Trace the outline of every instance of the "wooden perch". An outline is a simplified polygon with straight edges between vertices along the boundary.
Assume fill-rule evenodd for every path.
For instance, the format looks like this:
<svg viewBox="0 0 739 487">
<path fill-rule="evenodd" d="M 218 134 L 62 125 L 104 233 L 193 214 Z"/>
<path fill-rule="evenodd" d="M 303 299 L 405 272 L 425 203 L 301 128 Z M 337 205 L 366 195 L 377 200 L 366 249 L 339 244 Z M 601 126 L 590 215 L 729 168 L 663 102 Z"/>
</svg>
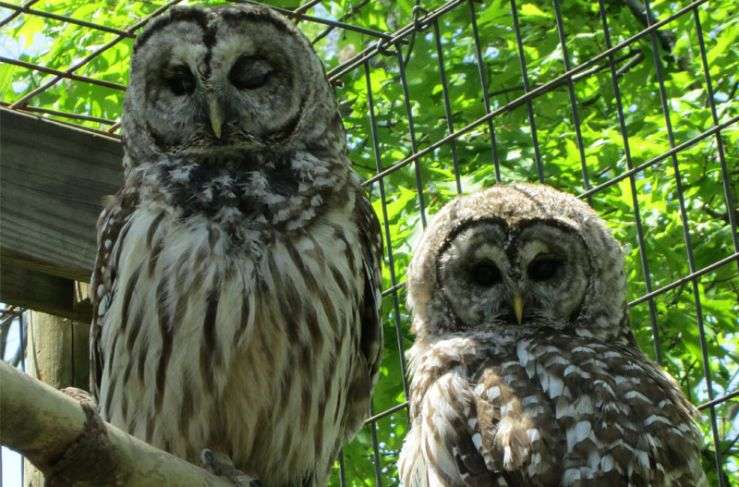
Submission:
<svg viewBox="0 0 739 487">
<path fill-rule="evenodd" d="M 72 398 L 0 361 L 0 443 L 20 453 L 52 478 L 59 476 L 65 481 L 56 485 L 67 485 L 71 479 L 78 486 L 106 486 L 111 485 L 152 486 L 173 485 L 233 487 L 230 482 L 186 461 L 158 449 L 123 432 L 110 424 L 102 422 Z"/>
</svg>

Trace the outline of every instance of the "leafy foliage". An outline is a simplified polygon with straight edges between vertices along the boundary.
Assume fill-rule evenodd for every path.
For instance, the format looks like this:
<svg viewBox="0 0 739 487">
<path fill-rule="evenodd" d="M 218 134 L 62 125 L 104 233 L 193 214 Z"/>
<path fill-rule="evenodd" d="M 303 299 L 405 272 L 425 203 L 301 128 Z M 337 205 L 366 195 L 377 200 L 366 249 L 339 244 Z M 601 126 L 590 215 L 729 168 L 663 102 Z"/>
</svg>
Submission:
<svg viewBox="0 0 739 487">
<path fill-rule="evenodd" d="M 693 10 L 674 19 L 655 35 L 647 35 L 613 52 L 613 74 L 606 55 L 575 77 L 571 87 L 580 124 L 574 124 L 569 85 L 564 81 L 526 103 L 509 104 L 525 93 L 519 56 L 525 60 L 528 90 L 559 78 L 566 70 L 552 2 L 540 0 L 521 1 L 517 6 L 523 50 L 518 49 L 510 1 L 494 0 L 483 2 L 463 2 L 400 43 L 368 59 L 343 75 L 337 89 L 355 168 L 367 179 L 484 115 L 487 99 L 496 116 L 368 185 L 377 214 L 381 217 L 387 254 L 383 272 L 386 294 L 382 310 L 385 320 L 386 352 L 374 401 L 374 412 L 383 412 L 405 401 L 401 350 L 413 343 L 402 285 L 412 246 L 428 217 L 462 190 L 469 193 L 500 181 L 538 180 L 540 171 L 548 184 L 578 194 L 599 186 L 588 198 L 626 248 L 631 300 L 677 281 L 670 289 L 631 307 L 632 323 L 641 347 L 673 374 L 696 405 L 736 391 L 739 384 L 739 276 L 736 258 L 716 267 L 692 283 L 678 280 L 738 252 L 729 214 L 739 220 L 735 206 L 726 205 L 726 191 L 736 197 L 739 153 L 736 128 L 739 19 L 732 1 L 716 1 L 697 8 L 714 93 L 707 88 Z M 3 55 L 63 70 L 115 38 L 114 34 L 25 14 L 9 24 L 0 36 Z M 396 459 L 407 428 L 407 410 L 399 409 L 368 425 L 344 452 L 345 478 L 348 485 L 397 485 Z M 120 115 L 123 92 L 82 82 L 64 80 L 30 101 L 32 106 L 115 121 Z M 414 21 L 413 0 L 338 0 L 313 6 L 307 13 L 390 33 Z M 570 66 L 577 66 L 608 49 L 597 2 L 569 0 L 560 4 Z M 124 29 L 160 7 L 164 1 L 40 0 L 34 8 Z M 727 480 L 739 471 L 739 404 L 733 399 L 716 406 L 716 439 L 712 435 L 710 409 L 703 409 L 702 426 L 706 435 L 705 467 L 715 485 L 719 482 L 713 457 L 718 446 L 723 474 Z M 313 40 L 329 71 L 378 41 L 369 35 L 302 20 L 299 25 Z M 78 75 L 125 84 L 132 41 L 125 38 L 81 68 Z M 0 97 L 5 104 L 21 98 L 53 76 L 0 63 Z M 645 29 L 644 21 L 621 2 L 605 1 L 612 46 Z M 689 2 L 656 0 L 650 5 L 656 19 L 668 18 Z M 487 97 L 483 93 L 470 7 L 474 10 Z M 715 134 L 693 140 L 714 126 L 711 104 L 724 127 L 719 140 Z M 105 131 L 109 126 L 98 121 L 73 120 L 84 127 Z M 612 179 L 649 160 L 653 163 L 611 184 Z M 441 6 L 441 0 L 421 2 L 428 11 Z M 295 9 L 297 1 L 270 2 Z M 687 144 L 671 156 L 663 155 L 679 144 Z M 709 395 L 705 372 L 709 372 L 713 387 Z M 447 85 L 441 82 L 442 63 Z"/>
</svg>

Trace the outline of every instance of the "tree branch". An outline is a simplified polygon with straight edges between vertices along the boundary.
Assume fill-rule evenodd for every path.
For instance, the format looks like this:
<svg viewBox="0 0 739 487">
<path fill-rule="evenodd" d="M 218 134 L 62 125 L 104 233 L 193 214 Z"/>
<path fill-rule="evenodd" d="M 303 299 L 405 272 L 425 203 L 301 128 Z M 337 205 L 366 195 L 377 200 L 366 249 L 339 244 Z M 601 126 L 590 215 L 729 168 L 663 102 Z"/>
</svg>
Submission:
<svg viewBox="0 0 739 487">
<path fill-rule="evenodd" d="M 59 474 L 60 463 L 65 467 L 62 478 L 79 486 L 131 485 L 136 486 L 174 485 L 229 487 L 231 483 L 181 459 L 145 443 L 102 421 L 95 423 L 97 418 L 70 397 L 0 361 L 0 443 L 20 453 L 46 474 Z"/>
<path fill-rule="evenodd" d="M 654 13 L 647 10 L 645 5 L 639 0 L 624 0 L 624 2 L 634 16 L 642 25 L 645 28 L 652 24 L 656 23 L 660 20 L 654 15 Z M 663 31 L 658 29 L 655 32 L 663 50 L 669 53 L 671 52 L 675 41 L 675 34 L 669 31 Z"/>
</svg>

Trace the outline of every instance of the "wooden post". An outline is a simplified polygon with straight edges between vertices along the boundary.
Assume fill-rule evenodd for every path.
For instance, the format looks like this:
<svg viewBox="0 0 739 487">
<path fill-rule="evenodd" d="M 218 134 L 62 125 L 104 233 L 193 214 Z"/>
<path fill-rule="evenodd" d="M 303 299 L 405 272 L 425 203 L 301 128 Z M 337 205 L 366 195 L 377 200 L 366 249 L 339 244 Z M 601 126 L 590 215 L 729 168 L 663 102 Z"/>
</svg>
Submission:
<svg viewBox="0 0 739 487">
<path fill-rule="evenodd" d="M 58 389 L 71 386 L 89 391 L 89 324 L 31 310 L 27 329 L 26 368 L 30 375 Z M 44 487 L 43 475 L 30 462 L 25 462 L 24 471 L 24 487 Z"/>
</svg>

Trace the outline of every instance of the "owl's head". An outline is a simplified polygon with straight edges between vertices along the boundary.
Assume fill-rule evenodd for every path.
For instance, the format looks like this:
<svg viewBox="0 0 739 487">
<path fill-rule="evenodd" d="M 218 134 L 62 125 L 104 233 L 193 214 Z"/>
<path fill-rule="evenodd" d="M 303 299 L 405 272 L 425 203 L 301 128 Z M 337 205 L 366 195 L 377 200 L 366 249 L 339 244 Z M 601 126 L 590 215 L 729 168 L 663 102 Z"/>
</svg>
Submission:
<svg viewBox="0 0 739 487">
<path fill-rule="evenodd" d="M 267 8 L 250 5 L 234 5 L 220 8 L 176 7 L 153 20 L 140 35 L 135 44 L 123 120 L 126 150 L 133 163 L 162 155 L 191 160 L 224 158 L 246 152 L 303 150 L 311 147 L 343 146 L 344 139 L 335 101 L 321 63 L 310 44 L 288 19 Z"/>
<path fill-rule="evenodd" d="M 602 221 L 588 205 L 575 197 L 542 185 L 517 184 L 508 186 L 497 186 L 469 196 L 460 197 L 443 208 L 428 227 L 411 263 L 408 282 L 409 303 L 414 312 L 414 332 L 421 337 L 452 331 L 483 329 L 492 326 L 517 327 L 548 327 L 582 336 L 629 342 L 631 337 L 625 312 L 625 282 L 623 256 L 620 246 Z"/>
</svg>

